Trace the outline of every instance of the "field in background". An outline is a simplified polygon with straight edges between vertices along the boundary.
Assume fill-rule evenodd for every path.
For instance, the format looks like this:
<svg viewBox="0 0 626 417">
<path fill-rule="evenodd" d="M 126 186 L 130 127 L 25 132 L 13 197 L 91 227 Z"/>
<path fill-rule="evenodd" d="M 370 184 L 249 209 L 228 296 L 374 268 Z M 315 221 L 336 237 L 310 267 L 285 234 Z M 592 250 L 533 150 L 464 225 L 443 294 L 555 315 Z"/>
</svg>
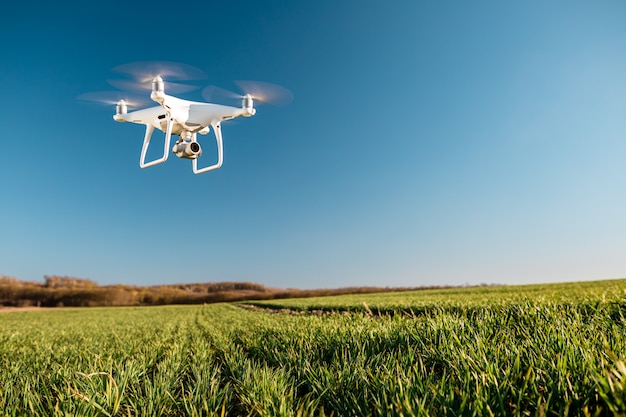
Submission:
<svg viewBox="0 0 626 417">
<path fill-rule="evenodd" d="M 571 283 L 561 283 L 513 286 L 486 286 L 447 288 L 413 291 L 380 293 L 364 295 L 360 294 L 347 294 L 334 297 L 313 297 L 302 299 L 263 301 L 251 301 L 251 305 L 277 310 L 286 309 L 297 311 L 334 311 L 365 312 L 369 314 L 391 314 L 402 313 L 411 315 L 426 312 L 461 310 L 473 309 L 483 307 L 489 308 L 504 307 L 527 302 L 544 305 L 560 305 L 626 302 L 626 279 L 616 280 L 590 281 Z"/>
<path fill-rule="evenodd" d="M 225 303 L 202 306 L 129 307 L 12 312 L 0 316 L 0 409 L 8 415 L 350 415 L 609 415 L 626 413 L 626 280 L 516 287 L 498 287 L 358 295 L 260 302 L 253 309 Z"/>
</svg>

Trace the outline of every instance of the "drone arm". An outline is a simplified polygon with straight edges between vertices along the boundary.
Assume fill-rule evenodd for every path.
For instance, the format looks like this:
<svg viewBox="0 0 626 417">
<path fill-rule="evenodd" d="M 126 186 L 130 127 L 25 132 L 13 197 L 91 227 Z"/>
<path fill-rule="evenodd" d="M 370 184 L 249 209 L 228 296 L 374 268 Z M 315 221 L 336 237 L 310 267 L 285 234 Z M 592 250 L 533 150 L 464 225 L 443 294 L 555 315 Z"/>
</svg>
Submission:
<svg viewBox="0 0 626 417">
<path fill-rule="evenodd" d="M 223 160 L 223 144 L 221 131 L 220 122 L 212 122 L 211 125 L 213 129 L 216 138 L 218 154 L 218 160 L 216 164 L 209 166 L 204 168 L 198 169 L 197 158 L 192 160 L 193 170 L 194 174 L 199 174 L 218 169 L 222 166 Z"/>
<path fill-rule="evenodd" d="M 162 157 L 146 163 L 145 160 L 146 155 L 149 145 L 152 134 L 155 128 L 151 125 L 146 125 L 146 132 L 143 143 L 140 161 L 140 168 L 147 168 L 164 162 L 168 159 L 169 153 L 169 148 L 173 124 L 173 119 L 169 116 L 165 135 L 164 148 L 164 152 Z"/>
</svg>

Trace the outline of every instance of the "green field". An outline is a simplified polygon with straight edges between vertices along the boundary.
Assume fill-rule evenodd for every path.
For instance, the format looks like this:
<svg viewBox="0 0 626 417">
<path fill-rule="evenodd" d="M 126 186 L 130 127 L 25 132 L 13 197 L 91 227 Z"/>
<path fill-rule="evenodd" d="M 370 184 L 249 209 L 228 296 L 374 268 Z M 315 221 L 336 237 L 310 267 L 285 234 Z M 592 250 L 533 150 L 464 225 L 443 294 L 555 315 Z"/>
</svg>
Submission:
<svg viewBox="0 0 626 417">
<path fill-rule="evenodd" d="M 516 287 L 488 287 L 255 302 L 257 309 L 229 304 L 188 306 L 96 308 L 12 312 L 0 314 L 0 410 L 7 415 L 341 415 L 613 415 L 626 413 L 626 280 Z"/>
</svg>

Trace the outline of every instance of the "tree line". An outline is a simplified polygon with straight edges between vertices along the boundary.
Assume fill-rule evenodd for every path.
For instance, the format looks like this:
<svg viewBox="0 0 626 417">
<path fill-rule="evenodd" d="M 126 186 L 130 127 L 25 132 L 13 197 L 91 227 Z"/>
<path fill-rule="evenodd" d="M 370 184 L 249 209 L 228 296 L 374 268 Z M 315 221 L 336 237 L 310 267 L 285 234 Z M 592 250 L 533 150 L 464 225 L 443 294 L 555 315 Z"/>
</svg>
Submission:
<svg viewBox="0 0 626 417">
<path fill-rule="evenodd" d="M 9 307 L 70 307 L 121 306 L 137 306 L 179 304 L 196 304 L 253 300 L 262 300 L 380 292 L 443 288 L 439 286 L 405 288 L 355 287 L 332 289 L 319 289 L 311 290 L 270 288 L 257 283 L 245 282 L 220 282 L 143 286 L 127 285 L 123 284 L 102 286 L 89 279 L 55 275 L 45 276 L 43 282 L 18 280 L 14 277 L 0 275 L 0 306 Z"/>
</svg>

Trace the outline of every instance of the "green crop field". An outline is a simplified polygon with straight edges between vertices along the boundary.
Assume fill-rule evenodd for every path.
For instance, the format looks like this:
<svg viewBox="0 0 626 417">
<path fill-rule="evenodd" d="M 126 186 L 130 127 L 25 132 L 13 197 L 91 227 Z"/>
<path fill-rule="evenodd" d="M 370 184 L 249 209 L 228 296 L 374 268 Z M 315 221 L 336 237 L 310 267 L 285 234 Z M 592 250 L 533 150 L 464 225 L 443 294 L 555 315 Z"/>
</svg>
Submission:
<svg viewBox="0 0 626 417">
<path fill-rule="evenodd" d="M 8 312 L 0 314 L 0 415 L 155 415 L 259 415 L 270 416 L 293 415 L 378 416 L 399 415 L 624 415 L 626 411 L 626 280 L 514 287 L 490 287 L 342 296 L 247 303 L 188 306 L 95 308 Z"/>
</svg>

